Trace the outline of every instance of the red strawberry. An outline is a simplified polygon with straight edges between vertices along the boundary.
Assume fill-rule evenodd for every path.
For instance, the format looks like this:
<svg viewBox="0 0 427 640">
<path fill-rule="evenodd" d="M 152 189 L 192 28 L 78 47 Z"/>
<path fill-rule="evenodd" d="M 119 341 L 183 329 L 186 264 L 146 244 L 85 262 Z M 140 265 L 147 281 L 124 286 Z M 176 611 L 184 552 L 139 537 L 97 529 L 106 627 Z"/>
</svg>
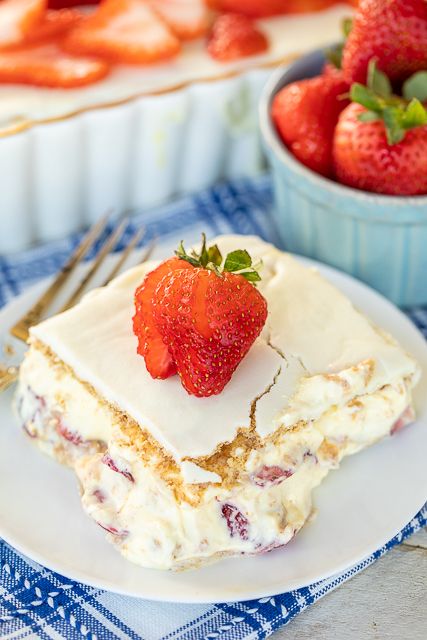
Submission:
<svg viewBox="0 0 427 640">
<path fill-rule="evenodd" d="M 343 51 L 343 70 L 348 82 L 366 82 L 368 62 L 374 57 L 377 61 L 378 68 L 385 72 L 392 81 L 400 81 L 417 71 L 427 69 L 427 0 L 361 0 L 355 15 L 352 28 Z"/>
<path fill-rule="evenodd" d="M 363 190 L 392 195 L 415 195 L 427 193 L 427 125 L 421 126 L 408 131 L 402 141 L 391 146 L 388 142 L 383 121 L 361 122 L 359 116 L 368 111 L 361 104 L 353 103 L 342 112 L 335 130 L 333 153 L 336 176 L 339 181 L 349 186 Z"/>
<path fill-rule="evenodd" d="M 140 0 L 103 0 L 95 13 L 88 18 L 65 38 L 64 47 L 69 51 L 76 54 L 90 54 L 102 56 L 114 62 L 135 64 L 155 62 L 169 58 L 177 54 L 180 48 L 179 41 L 162 20 L 148 5 Z"/>
<path fill-rule="evenodd" d="M 332 146 L 333 132 L 340 113 L 349 102 L 341 98 L 348 90 L 348 86 L 344 81 L 338 69 L 335 73 L 303 80 L 287 85 L 275 96 L 272 107 L 272 118 L 282 139 L 296 157 L 305 165 L 314 171 L 328 177 L 332 175 Z"/>
<path fill-rule="evenodd" d="M 17 83 L 30 84 L 47 87 L 66 88 L 72 88 L 90 84 L 106 76 L 109 71 L 109 66 L 106 62 L 93 58 L 73 57 L 63 52 L 54 44 L 43 44 L 30 46 L 11 51 L 0 52 L 0 83 Z"/>
<path fill-rule="evenodd" d="M 355 82 L 351 87 L 350 96 L 353 101 L 341 114 L 335 130 L 333 145 L 333 160 L 337 179 L 344 184 L 359 189 L 391 195 L 415 195 L 427 193 L 427 174 L 426 170 L 427 152 L 427 112 L 417 95 L 422 99 L 427 88 L 420 80 L 420 73 L 403 84 L 403 97 L 393 95 L 390 82 L 386 75 L 376 69 L 375 61 L 371 61 L 368 67 L 368 87 Z M 427 80 L 422 73 L 421 79 Z"/>
<path fill-rule="evenodd" d="M 42 19 L 47 4 L 46 0 L 4 0 L 0 5 L 0 47 L 10 46 L 21 42 Z"/>
<path fill-rule="evenodd" d="M 169 277 L 175 270 L 192 269 L 191 265 L 176 257 L 163 262 L 146 276 L 142 284 L 135 292 L 135 302 L 136 312 L 133 318 L 133 330 L 138 339 L 138 347 L 137 352 L 144 357 L 147 369 L 153 378 L 165 379 L 177 373 L 176 366 L 169 350 L 157 328 L 153 315 L 153 302 L 155 298 L 157 287 L 164 277 Z"/>
<path fill-rule="evenodd" d="M 199 37 L 206 33 L 209 25 L 209 15 L 205 3 L 201 0 L 149 0 L 151 6 L 161 17 L 167 24 L 176 36 L 181 39 L 191 39 Z"/>
<path fill-rule="evenodd" d="M 222 62 L 231 61 L 243 57 L 259 54 L 265 52 L 268 48 L 268 41 L 265 35 L 257 29 L 253 22 L 247 17 L 242 15 L 229 13 L 221 15 L 214 22 L 207 46 L 207 50 L 212 57 Z"/>
<path fill-rule="evenodd" d="M 330 6 L 336 4 L 337 0 L 208 0 L 208 4 L 214 9 L 219 11 L 236 12 L 254 18 L 260 18 L 269 16 L 296 12 L 301 13 L 321 10 Z"/>
<path fill-rule="evenodd" d="M 160 266 L 150 282 L 150 273 L 136 293 L 136 313 L 134 317 L 134 330 L 139 340 L 139 351 L 145 358 L 147 369 L 153 377 L 166 377 L 174 372 L 175 367 L 187 392 L 200 397 L 204 397 L 220 393 L 231 378 L 235 370 L 252 345 L 265 323 L 267 315 L 266 301 L 251 282 L 260 280 L 246 251 L 235 251 L 228 255 L 223 266 L 221 254 L 216 246 L 207 249 L 204 240 L 200 254 L 187 254 L 182 245 L 177 253 L 178 259 L 168 260 Z M 164 343 L 159 344 L 159 335 Z"/>
</svg>

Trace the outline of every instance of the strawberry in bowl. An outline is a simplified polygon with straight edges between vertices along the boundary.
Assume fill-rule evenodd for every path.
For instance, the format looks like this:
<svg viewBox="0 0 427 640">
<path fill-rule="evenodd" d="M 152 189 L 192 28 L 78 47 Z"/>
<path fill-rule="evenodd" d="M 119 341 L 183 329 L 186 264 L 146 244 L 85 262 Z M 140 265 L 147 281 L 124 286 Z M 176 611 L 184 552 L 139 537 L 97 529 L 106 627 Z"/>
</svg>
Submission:
<svg viewBox="0 0 427 640">
<path fill-rule="evenodd" d="M 287 249 L 321 260 L 348 272 L 372 285 L 396 303 L 405 307 L 427 303 L 427 288 L 424 275 L 427 268 L 427 259 L 422 248 L 427 239 L 427 88 L 427 3 L 422 0 L 378 2 L 374 0 L 361 0 L 351 25 L 346 25 L 346 41 L 329 52 L 318 51 L 301 59 L 286 70 L 278 70 L 265 88 L 260 107 L 260 122 L 265 148 L 273 169 L 278 228 Z M 398 41 L 405 55 L 390 54 Z M 393 15 L 393 29 L 385 27 Z M 419 43 L 417 51 L 412 55 L 415 40 Z"/>
<path fill-rule="evenodd" d="M 419 72 L 407 80 L 403 86 L 403 98 L 393 94 L 391 85 L 387 76 L 376 69 L 376 62 L 372 59 L 368 71 L 368 87 L 358 83 L 352 85 L 350 96 L 353 101 L 340 115 L 334 131 L 332 152 L 335 176 L 338 181 L 352 187 L 389 195 L 418 195 L 427 194 L 427 174 L 425 170 L 427 158 L 427 112 L 421 101 L 427 97 L 427 72 Z"/>
</svg>

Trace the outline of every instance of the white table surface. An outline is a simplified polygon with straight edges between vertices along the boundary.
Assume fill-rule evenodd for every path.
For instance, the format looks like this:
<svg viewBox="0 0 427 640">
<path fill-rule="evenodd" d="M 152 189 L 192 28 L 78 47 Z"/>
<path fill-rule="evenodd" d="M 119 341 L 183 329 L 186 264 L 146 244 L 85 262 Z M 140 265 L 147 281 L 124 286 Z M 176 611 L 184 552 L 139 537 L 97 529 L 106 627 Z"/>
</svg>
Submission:
<svg viewBox="0 0 427 640">
<path fill-rule="evenodd" d="M 368 568 L 360 573 L 314 604 L 306 611 L 300 614 L 285 627 L 271 636 L 273 640 L 427 640 L 427 527 L 395 548 Z"/>
</svg>

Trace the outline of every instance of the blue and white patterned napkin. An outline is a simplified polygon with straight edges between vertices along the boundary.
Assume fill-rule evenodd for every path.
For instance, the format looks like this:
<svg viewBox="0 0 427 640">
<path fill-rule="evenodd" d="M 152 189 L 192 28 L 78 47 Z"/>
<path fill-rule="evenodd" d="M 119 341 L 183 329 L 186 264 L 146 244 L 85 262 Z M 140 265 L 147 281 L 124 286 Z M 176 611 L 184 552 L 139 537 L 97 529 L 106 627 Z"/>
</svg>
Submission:
<svg viewBox="0 0 427 640">
<path fill-rule="evenodd" d="M 18 640 L 22 638 L 111 640 L 120 639 L 169 640 L 254 640 L 265 638 L 321 597 L 367 567 L 393 547 L 427 524 L 427 504 L 401 532 L 386 545 L 364 561 L 339 575 L 295 591 L 253 601 L 214 605 L 185 605 L 149 602 L 106 592 L 71 581 L 32 562 L 0 540 L 0 638 Z M 142 214 L 133 219 L 129 232 L 143 223 L 147 230 L 145 243 L 155 236 L 171 247 L 184 236 L 188 243 L 199 238 L 202 230 L 211 235 L 234 232 L 259 235 L 268 240 L 276 241 L 274 226 L 268 213 L 271 203 L 271 183 L 268 176 L 252 181 L 247 180 L 222 185 L 154 211 Z M 0 256 L 0 306 L 40 279 L 56 271 L 77 241 L 76 237 L 6 258 Z M 427 338 L 427 310 L 417 308 L 409 314 Z"/>
</svg>

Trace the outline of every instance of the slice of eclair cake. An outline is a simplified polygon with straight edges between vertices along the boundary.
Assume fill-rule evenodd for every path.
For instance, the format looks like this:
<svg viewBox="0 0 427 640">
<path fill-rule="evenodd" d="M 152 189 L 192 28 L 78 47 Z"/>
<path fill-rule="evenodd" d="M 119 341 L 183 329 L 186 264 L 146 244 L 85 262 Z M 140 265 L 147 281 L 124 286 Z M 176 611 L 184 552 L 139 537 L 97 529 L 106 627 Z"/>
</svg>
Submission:
<svg viewBox="0 0 427 640">
<path fill-rule="evenodd" d="M 21 369 L 16 404 L 22 425 L 42 450 L 74 468 L 80 482 L 83 506 L 125 557 L 147 568 L 176 569 L 196 567 L 230 555 L 262 553 L 285 544 L 301 529 L 312 511 L 312 491 L 343 457 L 367 447 L 413 420 L 411 391 L 420 374 L 416 362 L 392 338 L 355 309 L 348 299 L 314 270 L 302 266 L 296 259 L 255 237 L 222 236 L 211 246 L 187 254 L 182 244 L 175 257 L 162 263 L 150 262 L 129 270 L 106 287 L 92 291 L 75 307 L 31 329 L 30 348 Z"/>
</svg>

